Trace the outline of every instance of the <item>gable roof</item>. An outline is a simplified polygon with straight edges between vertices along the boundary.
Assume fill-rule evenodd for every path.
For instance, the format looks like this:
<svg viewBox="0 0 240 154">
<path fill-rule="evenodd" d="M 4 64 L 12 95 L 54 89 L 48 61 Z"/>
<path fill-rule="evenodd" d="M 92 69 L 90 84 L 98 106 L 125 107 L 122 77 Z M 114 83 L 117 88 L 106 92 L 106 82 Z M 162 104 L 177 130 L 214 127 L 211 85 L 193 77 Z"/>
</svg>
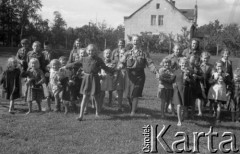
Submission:
<svg viewBox="0 0 240 154">
<path fill-rule="evenodd" d="M 193 20 L 195 16 L 194 11 L 194 9 L 177 9 L 190 20 Z"/>
<path fill-rule="evenodd" d="M 176 6 L 172 4 L 172 3 L 167 0 L 164 0 L 168 3 L 181 14 L 187 18 L 189 20 L 193 20 L 195 16 L 194 13 L 194 9 L 180 9 L 176 8 Z M 150 0 L 147 2 L 142 6 L 134 12 L 129 16 L 125 16 L 124 19 L 128 19 L 130 18 L 143 8 L 151 2 L 153 0 Z"/>
</svg>

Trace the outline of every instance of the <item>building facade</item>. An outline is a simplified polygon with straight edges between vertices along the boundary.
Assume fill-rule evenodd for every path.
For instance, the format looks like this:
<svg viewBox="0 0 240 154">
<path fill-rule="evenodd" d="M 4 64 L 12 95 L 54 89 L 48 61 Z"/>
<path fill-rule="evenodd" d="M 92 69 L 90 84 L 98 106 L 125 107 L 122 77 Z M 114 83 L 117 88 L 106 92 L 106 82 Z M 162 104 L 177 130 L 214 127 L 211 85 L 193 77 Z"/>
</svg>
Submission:
<svg viewBox="0 0 240 154">
<path fill-rule="evenodd" d="M 175 3 L 175 1 L 169 0 L 150 0 L 129 16 L 128 17 L 124 17 L 125 35 L 125 40 L 128 41 L 128 36 L 134 35 L 134 34 L 138 35 L 142 32 L 147 32 L 156 35 L 160 33 L 170 34 L 171 33 L 175 35 L 176 34 L 182 34 L 182 28 L 186 26 L 189 31 L 192 26 L 197 24 L 197 5 L 196 3 L 195 8 L 191 9 L 180 9 L 176 8 Z"/>
</svg>

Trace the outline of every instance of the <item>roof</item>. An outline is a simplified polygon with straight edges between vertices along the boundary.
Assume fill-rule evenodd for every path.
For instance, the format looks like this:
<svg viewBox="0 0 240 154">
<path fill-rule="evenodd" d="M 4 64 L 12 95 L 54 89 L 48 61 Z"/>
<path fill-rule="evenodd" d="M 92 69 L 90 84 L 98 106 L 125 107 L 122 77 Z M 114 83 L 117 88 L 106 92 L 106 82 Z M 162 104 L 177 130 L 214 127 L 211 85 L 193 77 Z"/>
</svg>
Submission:
<svg viewBox="0 0 240 154">
<path fill-rule="evenodd" d="M 124 17 L 124 19 L 129 19 L 130 18 L 139 11 L 152 1 L 153 0 L 150 0 L 147 2 L 142 6 L 134 12 L 129 16 L 128 17 Z"/>
<path fill-rule="evenodd" d="M 180 12 L 190 20 L 193 20 L 195 16 L 194 11 L 194 9 L 178 9 Z"/>
<path fill-rule="evenodd" d="M 177 7 L 167 0 L 164 0 L 168 3 L 178 11 L 189 20 L 193 20 L 194 18 L 194 9 L 181 9 L 175 8 Z M 143 8 L 151 2 L 153 0 L 150 0 L 147 2 L 142 6 L 134 12 L 129 16 L 126 17 L 125 15 L 124 19 L 128 19 L 130 18 Z"/>
</svg>

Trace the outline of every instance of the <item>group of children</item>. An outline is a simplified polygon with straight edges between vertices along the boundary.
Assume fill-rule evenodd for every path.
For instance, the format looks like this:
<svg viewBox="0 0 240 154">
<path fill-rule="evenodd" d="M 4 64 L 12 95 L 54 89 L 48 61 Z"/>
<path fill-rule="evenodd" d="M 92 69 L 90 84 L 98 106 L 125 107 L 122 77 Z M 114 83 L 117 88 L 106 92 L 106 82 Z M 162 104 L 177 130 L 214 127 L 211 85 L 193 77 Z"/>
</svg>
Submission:
<svg viewBox="0 0 240 154">
<path fill-rule="evenodd" d="M 159 79 L 158 98 L 160 98 L 161 104 L 161 114 L 163 118 L 167 109 L 171 107 L 172 111 L 175 112 L 174 105 L 176 105 L 178 121 L 177 125 L 181 127 L 184 118 L 189 117 L 194 118 L 195 108 L 195 104 L 197 104 L 198 116 L 202 116 L 203 113 L 202 110 L 203 107 L 209 107 L 210 112 L 212 112 L 213 116 L 216 117 L 216 124 L 219 124 L 221 117 L 220 118 L 222 108 L 225 107 L 231 111 L 232 121 L 239 122 L 240 107 L 239 98 L 240 91 L 239 87 L 240 79 L 240 70 L 238 67 L 233 73 L 232 66 L 232 62 L 228 59 L 230 54 L 229 50 L 225 47 L 222 51 L 222 58 L 215 62 L 215 66 L 209 63 L 210 55 L 209 53 L 205 51 L 200 54 L 202 55 L 193 54 L 189 57 L 183 57 L 179 56 L 178 61 L 178 67 L 176 67 L 176 63 L 172 64 L 172 59 L 167 57 L 162 60 L 161 64 L 157 78 Z M 176 44 L 176 49 L 180 46 Z"/>
<path fill-rule="evenodd" d="M 8 59 L 7 67 L 2 75 L 1 83 L 6 94 L 6 99 L 10 100 L 9 112 L 13 114 L 14 106 L 14 100 L 24 95 L 25 99 L 28 103 L 28 114 L 32 112 L 32 102 L 36 101 L 39 111 L 42 111 L 41 102 L 46 97 L 48 110 L 51 111 L 51 100 L 54 99 L 56 112 L 61 111 L 61 104 L 63 104 L 65 109 L 65 113 L 68 113 L 70 105 L 75 112 L 77 109 L 76 104 L 81 98 L 80 110 L 80 114 L 77 119 L 81 121 L 86 110 L 87 103 L 91 101 L 94 105 L 96 109 L 96 116 L 98 117 L 102 107 L 105 95 L 105 91 L 109 91 L 109 103 L 111 103 L 112 97 L 112 92 L 116 90 L 118 94 L 119 111 L 122 111 L 123 90 L 127 71 L 121 62 L 121 58 L 126 50 L 123 48 L 116 54 L 111 55 L 111 50 L 107 49 L 103 52 L 104 61 L 99 57 L 96 46 L 93 43 L 84 48 L 77 47 L 76 50 L 72 51 L 69 59 L 62 55 L 59 59 L 55 52 L 51 50 L 51 45 L 48 41 L 44 43 L 44 51 L 42 51 L 40 42 L 36 41 L 32 44 L 32 51 L 29 47 L 29 41 L 26 39 L 21 40 L 22 48 L 18 50 L 17 55 Z M 228 49 L 222 50 L 222 58 L 216 62 L 215 67 L 209 63 L 210 53 L 203 51 L 200 56 L 196 54 L 191 54 L 190 57 L 180 57 L 179 49 L 180 45 L 176 44 L 174 49 L 178 56 L 167 57 L 162 60 L 157 77 L 159 81 L 158 92 L 158 97 L 161 102 L 161 114 L 163 118 L 170 105 L 173 112 L 176 105 L 178 121 L 177 125 L 181 127 L 183 119 L 190 116 L 188 110 L 191 109 L 191 117 L 194 117 L 195 109 L 195 104 L 197 104 L 198 112 L 198 116 L 203 116 L 202 108 L 208 106 L 210 110 L 216 118 L 216 123 L 220 122 L 221 109 L 224 104 L 231 110 L 232 116 L 232 120 L 238 122 L 240 107 L 239 99 L 240 95 L 240 69 L 232 70 L 232 63 L 228 58 L 230 54 Z M 26 91 L 22 91 L 22 83 L 25 83 Z M 123 40 L 119 40 L 119 46 L 123 45 Z M 112 60 L 117 56 L 116 61 Z"/>
<path fill-rule="evenodd" d="M 102 102 L 104 101 L 105 91 L 109 91 L 110 103 L 111 103 L 112 91 L 116 90 L 116 81 L 118 77 L 117 65 L 111 62 L 111 50 L 107 49 L 104 52 L 104 61 L 98 57 L 97 47 L 93 44 L 88 45 L 87 48 L 81 48 L 79 47 L 72 51 L 69 59 L 62 55 L 59 59 L 56 53 L 51 50 L 51 45 L 48 41 L 44 43 L 44 51 L 41 51 L 41 46 L 40 42 L 36 41 L 32 44 L 32 51 L 29 47 L 29 41 L 26 39 L 21 40 L 22 48 L 18 50 L 17 55 L 8 59 L 7 67 L 2 74 L 1 83 L 3 85 L 3 89 L 6 94 L 6 99 L 10 100 L 9 112 L 14 114 L 14 100 L 24 95 L 28 105 L 28 114 L 32 112 L 32 102 L 36 101 L 39 111 L 42 111 L 41 102 L 45 97 L 47 101 L 47 111 L 51 111 L 51 100 L 55 101 L 55 107 L 54 111 L 59 112 L 61 109 L 61 104 L 63 104 L 67 114 L 69 110 L 70 105 L 75 112 L 77 109 L 76 104 L 82 98 L 80 113 L 78 120 L 82 120 L 83 115 L 87 108 L 86 107 L 87 102 L 91 100 L 96 109 L 96 116 L 98 116 L 102 106 Z M 26 90 L 22 91 L 22 83 L 26 85 Z M 77 39 L 74 44 L 78 43 Z"/>
</svg>

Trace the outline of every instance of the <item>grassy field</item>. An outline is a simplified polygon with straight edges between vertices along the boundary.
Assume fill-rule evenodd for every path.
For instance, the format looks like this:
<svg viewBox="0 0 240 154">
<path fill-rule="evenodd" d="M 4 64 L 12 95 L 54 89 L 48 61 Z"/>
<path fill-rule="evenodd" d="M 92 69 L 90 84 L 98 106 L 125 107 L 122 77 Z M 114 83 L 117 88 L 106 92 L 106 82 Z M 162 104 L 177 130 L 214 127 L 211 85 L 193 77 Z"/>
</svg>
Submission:
<svg viewBox="0 0 240 154">
<path fill-rule="evenodd" d="M 124 113 L 117 113 L 117 105 L 115 101 L 112 108 L 105 106 L 102 114 L 100 118 L 95 119 L 94 110 L 90 109 L 90 113 L 84 117 L 84 121 L 80 122 L 75 120 L 78 114 L 72 113 L 65 115 L 62 113 L 56 113 L 52 112 L 48 113 L 42 112 L 41 113 L 35 112 L 27 116 L 24 113 L 26 112 L 27 106 L 24 101 L 20 100 L 16 101 L 16 107 L 17 109 L 15 114 L 8 114 L 8 102 L 2 100 L 0 103 L 0 154 L 65 154 L 69 153 L 73 154 L 77 153 L 82 154 L 135 154 L 142 153 L 143 137 L 143 131 L 142 127 L 145 125 L 159 125 L 159 132 L 163 125 L 172 125 L 164 137 L 169 144 L 178 139 L 174 137 L 175 133 L 179 131 L 185 131 L 189 136 L 190 147 L 193 145 L 193 132 L 203 132 L 207 133 L 214 120 L 207 112 L 202 118 L 197 118 L 194 120 L 185 120 L 182 127 L 177 127 L 177 118 L 169 114 L 168 113 L 166 119 L 160 119 L 160 105 L 156 96 L 157 86 L 158 83 L 153 74 L 146 70 L 146 81 L 144 91 L 143 93 L 144 97 L 140 99 L 138 111 L 136 117 L 130 117 L 129 114 L 130 110 L 125 99 L 124 104 Z M 237 141 L 237 147 L 240 148 L 240 125 L 230 122 L 230 115 L 225 112 L 223 116 L 223 121 L 218 127 L 214 127 L 214 131 L 219 132 L 219 137 L 214 137 L 214 147 L 218 149 L 218 143 L 227 138 L 222 138 L 221 136 L 223 132 L 228 131 L 232 132 L 236 135 Z M 207 137 L 203 138 L 200 138 L 200 153 L 209 153 L 207 149 Z M 8 56 L 12 55 L 12 52 L 0 52 L 0 65 L 4 66 Z M 157 66 L 164 55 L 158 55 L 151 55 Z M 233 60 L 234 68 L 236 68 L 240 63 L 238 58 L 230 58 Z M 159 153 L 165 153 L 160 145 L 158 144 Z M 211 61 L 215 61 L 220 57 L 213 57 Z M 46 102 L 42 102 L 44 108 L 46 106 Z M 34 108 L 36 109 L 36 104 L 34 104 Z"/>
</svg>

